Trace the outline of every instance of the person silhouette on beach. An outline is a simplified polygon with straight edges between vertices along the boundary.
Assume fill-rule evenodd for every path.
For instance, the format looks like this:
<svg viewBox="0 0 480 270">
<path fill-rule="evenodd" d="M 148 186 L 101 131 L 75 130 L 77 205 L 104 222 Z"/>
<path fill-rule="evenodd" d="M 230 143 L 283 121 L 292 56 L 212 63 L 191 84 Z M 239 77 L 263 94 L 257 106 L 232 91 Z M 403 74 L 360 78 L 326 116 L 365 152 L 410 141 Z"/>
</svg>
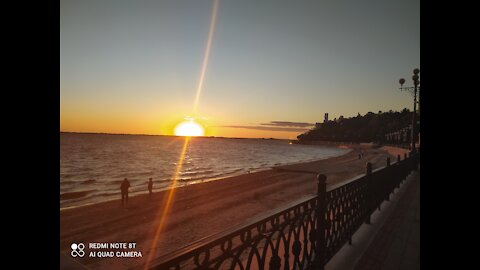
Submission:
<svg viewBox="0 0 480 270">
<path fill-rule="evenodd" d="M 152 178 L 149 178 L 148 187 L 149 193 L 149 197 L 151 197 L 152 193 L 153 183 Z"/>
<path fill-rule="evenodd" d="M 121 189 L 122 201 L 122 206 L 128 204 L 128 190 L 130 186 L 130 184 L 126 177 L 122 182 L 120 189 Z"/>
</svg>

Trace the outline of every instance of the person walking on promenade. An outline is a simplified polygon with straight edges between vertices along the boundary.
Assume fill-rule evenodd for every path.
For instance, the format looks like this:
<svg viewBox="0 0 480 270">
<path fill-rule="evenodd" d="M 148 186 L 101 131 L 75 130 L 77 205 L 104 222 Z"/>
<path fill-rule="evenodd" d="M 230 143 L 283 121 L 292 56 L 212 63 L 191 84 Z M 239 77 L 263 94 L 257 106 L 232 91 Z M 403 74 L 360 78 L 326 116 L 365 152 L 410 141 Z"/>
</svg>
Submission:
<svg viewBox="0 0 480 270">
<path fill-rule="evenodd" d="M 149 178 L 148 187 L 149 192 L 149 196 L 150 198 L 152 194 L 153 184 L 152 178 Z"/>
<path fill-rule="evenodd" d="M 128 204 L 128 190 L 130 186 L 130 184 L 126 177 L 121 184 L 120 189 L 121 189 L 122 201 L 122 206 Z"/>
</svg>

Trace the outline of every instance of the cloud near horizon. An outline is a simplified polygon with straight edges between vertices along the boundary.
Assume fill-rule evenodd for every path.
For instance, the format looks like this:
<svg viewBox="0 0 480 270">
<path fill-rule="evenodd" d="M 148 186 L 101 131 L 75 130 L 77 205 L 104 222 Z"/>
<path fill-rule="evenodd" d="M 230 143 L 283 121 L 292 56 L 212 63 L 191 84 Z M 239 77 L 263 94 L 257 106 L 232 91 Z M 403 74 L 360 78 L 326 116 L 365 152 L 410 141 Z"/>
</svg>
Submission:
<svg viewBox="0 0 480 270">
<path fill-rule="evenodd" d="M 306 127 L 311 127 L 315 124 L 310 123 L 300 122 L 276 121 L 272 121 L 269 123 L 261 123 L 260 126 L 250 126 L 240 125 L 222 126 L 220 127 L 233 128 L 251 129 L 256 130 L 276 131 L 299 132 L 304 132 L 310 129 Z"/>
<path fill-rule="evenodd" d="M 302 128 L 314 126 L 314 124 L 313 123 L 299 122 L 280 121 L 279 121 L 272 121 L 269 123 L 263 123 L 260 125 L 265 126 L 269 126 L 288 127 L 304 127 Z"/>
</svg>

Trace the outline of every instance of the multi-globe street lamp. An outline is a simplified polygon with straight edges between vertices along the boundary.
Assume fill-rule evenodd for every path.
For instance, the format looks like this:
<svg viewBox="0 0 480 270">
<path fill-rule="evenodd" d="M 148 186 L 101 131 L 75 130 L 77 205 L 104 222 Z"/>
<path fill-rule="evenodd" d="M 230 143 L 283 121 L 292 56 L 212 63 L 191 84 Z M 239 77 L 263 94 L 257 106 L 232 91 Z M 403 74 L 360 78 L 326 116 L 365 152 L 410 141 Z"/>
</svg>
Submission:
<svg viewBox="0 0 480 270">
<path fill-rule="evenodd" d="M 413 89 L 414 101 L 413 114 L 411 134 L 411 148 L 412 152 L 416 152 L 415 142 L 417 137 L 416 134 L 417 129 L 416 128 L 416 115 L 417 93 L 418 89 L 419 91 L 419 86 L 420 82 L 419 77 L 420 70 L 416 67 L 413 71 L 414 75 L 413 74 L 412 78 L 414 85 L 413 87 L 403 87 L 404 82 L 405 84 L 405 80 L 406 79 L 402 78 L 399 80 L 400 86 L 401 84 L 400 90 L 406 90 L 411 92 Z"/>
</svg>

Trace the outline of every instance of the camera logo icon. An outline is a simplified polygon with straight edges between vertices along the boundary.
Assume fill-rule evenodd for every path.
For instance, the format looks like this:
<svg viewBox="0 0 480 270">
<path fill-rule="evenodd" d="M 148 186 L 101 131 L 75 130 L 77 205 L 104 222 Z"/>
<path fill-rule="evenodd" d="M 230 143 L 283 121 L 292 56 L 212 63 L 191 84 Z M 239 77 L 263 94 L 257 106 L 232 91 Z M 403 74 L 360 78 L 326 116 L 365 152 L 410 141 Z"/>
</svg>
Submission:
<svg viewBox="0 0 480 270">
<path fill-rule="evenodd" d="M 85 247 L 83 243 L 75 244 L 77 243 L 72 243 L 71 246 L 72 251 L 71 252 L 71 256 L 74 257 L 84 257 L 85 253 L 84 249 Z"/>
</svg>

